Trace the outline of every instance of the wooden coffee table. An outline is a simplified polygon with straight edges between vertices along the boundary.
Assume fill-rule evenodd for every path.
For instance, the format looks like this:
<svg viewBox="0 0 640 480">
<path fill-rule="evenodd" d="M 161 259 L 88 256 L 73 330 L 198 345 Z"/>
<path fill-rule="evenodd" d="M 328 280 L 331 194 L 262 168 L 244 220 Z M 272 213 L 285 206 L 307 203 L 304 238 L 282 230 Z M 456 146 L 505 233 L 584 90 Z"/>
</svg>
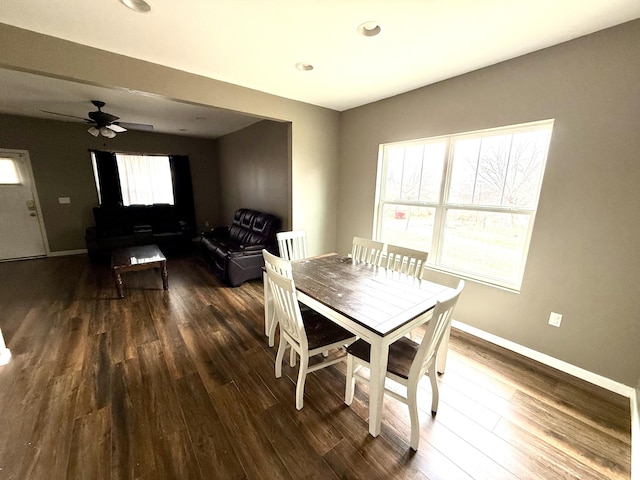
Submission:
<svg viewBox="0 0 640 480">
<path fill-rule="evenodd" d="M 157 245 L 146 245 L 144 246 L 137 246 L 119 249 L 112 252 L 111 261 L 111 267 L 116 285 L 117 292 L 119 298 L 124 298 L 123 285 L 121 273 L 125 272 L 143 270 L 154 268 L 160 268 L 164 290 L 168 290 L 168 274 L 166 264 L 166 258 L 160 250 Z"/>
</svg>

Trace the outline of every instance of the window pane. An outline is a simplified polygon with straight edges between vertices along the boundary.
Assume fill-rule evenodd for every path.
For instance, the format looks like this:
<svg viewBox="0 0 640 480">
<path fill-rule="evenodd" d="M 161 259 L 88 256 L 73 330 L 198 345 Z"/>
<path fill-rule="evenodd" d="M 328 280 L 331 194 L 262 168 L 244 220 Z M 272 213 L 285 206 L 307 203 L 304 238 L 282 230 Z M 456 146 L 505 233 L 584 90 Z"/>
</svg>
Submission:
<svg viewBox="0 0 640 480">
<path fill-rule="evenodd" d="M 173 189 L 169 158 L 165 156 L 144 156 L 116 154 L 116 158 L 124 205 L 164 203 L 174 204 Z"/>
<path fill-rule="evenodd" d="M 98 203 L 102 205 L 101 191 L 99 177 L 96 157 L 95 152 L 91 152 L 92 165 L 94 177 L 95 184 L 97 192 L 98 198 Z"/>
<path fill-rule="evenodd" d="M 475 189 L 473 193 L 473 204 L 478 205 L 490 205 L 492 206 L 501 205 L 503 191 L 504 187 L 509 155 L 509 149 L 512 135 L 502 135 L 500 136 L 486 137 L 481 140 L 480 156 L 478 162 Z"/>
<path fill-rule="evenodd" d="M 542 173 L 551 131 L 546 129 L 540 131 L 488 136 L 472 139 L 465 139 L 454 142 L 454 153 L 449 200 L 449 204 L 459 204 L 535 208 L 542 178 Z"/>
<path fill-rule="evenodd" d="M 399 205 L 385 204 L 383 208 L 381 231 L 380 232 L 381 241 L 394 244 L 425 251 L 430 251 L 432 243 L 435 214 L 435 208 Z"/>
<path fill-rule="evenodd" d="M 446 144 L 444 141 L 439 143 L 429 144 L 424 145 L 423 162 L 420 195 L 419 200 L 423 202 L 436 203 L 440 201 L 440 191 L 442 182 L 443 166 L 445 160 Z"/>
<path fill-rule="evenodd" d="M 405 200 L 414 201 L 418 200 L 420 191 L 420 185 L 422 174 L 422 160 L 424 148 L 421 144 L 416 146 L 409 146 L 405 148 L 404 157 L 404 166 L 402 178 L 402 186 L 401 199 Z"/>
<path fill-rule="evenodd" d="M 385 190 L 385 199 L 390 200 L 400 200 L 401 196 L 402 182 L 402 176 L 404 164 L 404 147 L 396 147 L 390 146 L 385 148 L 385 157 L 387 166 L 386 171 Z"/>
<path fill-rule="evenodd" d="M 446 142 L 429 144 L 409 145 L 405 147 L 389 146 L 385 148 L 385 157 L 387 164 L 385 190 L 384 198 L 391 201 L 396 200 L 415 201 L 435 203 L 439 201 Z"/>
<path fill-rule="evenodd" d="M 483 212 L 468 210 L 459 210 L 449 209 L 446 214 L 446 220 L 440 260 L 440 265 L 451 268 L 513 283 L 519 282 L 522 263 L 525 259 L 523 255 L 531 216 L 524 214 Z"/>
<path fill-rule="evenodd" d="M 20 178 L 16 163 L 12 158 L 0 158 L 0 184 L 21 184 Z"/>
<path fill-rule="evenodd" d="M 506 206 L 515 206 L 532 208 L 536 207 L 542 179 L 542 174 L 551 134 L 550 129 L 541 131 L 520 133 L 513 136 L 508 172 L 506 176 L 504 198 L 502 204 Z"/>
<path fill-rule="evenodd" d="M 453 149 L 454 147 L 453 163 L 449 193 L 449 203 L 466 204 L 472 204 L 472 202 L 475 187 L 476 175 L 481 141 L 478 137 L 473 139 L 454 142 Z"/>
</svg>

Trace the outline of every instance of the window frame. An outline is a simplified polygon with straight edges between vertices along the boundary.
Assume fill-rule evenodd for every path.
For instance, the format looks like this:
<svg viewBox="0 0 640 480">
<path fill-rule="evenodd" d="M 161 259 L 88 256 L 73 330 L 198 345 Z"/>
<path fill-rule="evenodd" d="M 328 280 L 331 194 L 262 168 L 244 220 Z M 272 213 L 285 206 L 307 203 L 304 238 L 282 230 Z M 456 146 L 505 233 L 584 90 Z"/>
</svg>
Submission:
<svg viewBox="0 0 640 480">
<path fill-rule="evenodd" d="M 409 207 L 423 207 L 435 209 L 432 243 L 429 247 L 429 254 L 427 268 L 513 291 L 519 292 L 521 287 L 533 232 L 553 131 L 554 118 L 540 121 L 447 135 L 380 144 L 379 148 L 373 226 L 373 239 L 382 240 L 383 214 L 385 206 L 390 205 Z M 452 178 L 456 142 L 460 140 L 505 134 L 511 135 L 539 130 L 549 130 L 549 138 L 543 158 L 532 207 L 524 207 L 489 205 L 475 205 L 471 203 L 455 203 L 449 201 Z M 514 281 L 442 264 L 442 256 L 444 248 L 446 221 L 448 212 L 461 210 L 475 212 L 527 215 L 529 219 L 527 231 L 522 248 L 520 265 Z M 388 164 L 384 149 L 391 147 L 433 144 L 445 142 L 445 147 L 440 184 L 440 189 L 437 203 L 431 201 L 409 200 L 388 200 L 384 198 L 388 168 Z"/>
<path fill-rule="evenodd" d="M 136 153 L 120 152 L 112 152 L 115 165 L 115 170 L 117 174 L 117 183 L 122 206 L 137 205 L 152 205 L 155 203 L 167 203 L 171 205 L 176 205 L 175 182 L 174 176 L 171 164 L 171 156 L 164 154 Z M 132 158 L 134 159 L 139 157 L 144 158 L 159 158 L 167 160 L 171 185 L 171 201 L 147 203 L 129 202 L 125 202 L 125 190 L 123 184 L 123 173 L 121 170 L 121 159 L 123 163 Z M 90 156 L 92 164 L 92 168 L 99 206 L 103 204 L 100 178 L 98 170 L 98 160 L 96 155 L 96 151 L 90 151 Z"/>
</svg>

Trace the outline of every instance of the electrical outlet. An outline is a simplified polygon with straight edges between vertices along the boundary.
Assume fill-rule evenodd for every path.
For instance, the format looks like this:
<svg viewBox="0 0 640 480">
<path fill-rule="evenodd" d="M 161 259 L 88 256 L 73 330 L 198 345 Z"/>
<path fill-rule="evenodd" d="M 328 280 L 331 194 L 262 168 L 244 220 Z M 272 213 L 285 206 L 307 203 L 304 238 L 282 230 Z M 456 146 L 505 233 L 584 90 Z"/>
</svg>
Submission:
<svg viewBox="0 0 640 480">
<path fill-rule="evenodd" d="M 562 314 L 551 312 L 549 319 L 549 325 L 557 327 L 560 327 L 562 319 Z"/>
</svg>

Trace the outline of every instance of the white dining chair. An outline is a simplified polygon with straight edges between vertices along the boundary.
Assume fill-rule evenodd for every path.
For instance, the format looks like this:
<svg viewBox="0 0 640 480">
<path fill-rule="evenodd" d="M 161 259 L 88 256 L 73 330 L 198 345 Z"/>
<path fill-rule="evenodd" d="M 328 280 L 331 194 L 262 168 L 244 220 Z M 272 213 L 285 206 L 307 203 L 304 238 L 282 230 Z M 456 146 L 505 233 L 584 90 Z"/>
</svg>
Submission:
<svg viewBox="0 0 640 480">
<path fill-rule="evenodd" d="M 297 260 L 307 258 L 306 233 L 302 230 L 298 230 L 294 231 L 279 232 L 275 235 L 277 240 L 281 257 L 286 260 Z"/>
<path fill-rule="evenodd" d="M 275 333 L 278 322 L 277 314 L 273 304 L 273 296 L 266 292 L 265 303 L 270 302 L 269 309 L 265 309 L 265 333 L 268 337 L 268 345 L 273 348 L 275 341 Z M 280 274 L 292 279 L 292 271 L 290 261 L 272 254 L 268 251 L 264 251 L 263 256 L 265 263 L 265 268 L 269 268 L 274 270 Z M 290 357 L 289 362 L 292 367 L 296 365 L 296 355 L 293 349 L 290 352 Z M 305 305 L 299 305 L 303 312 L 310 308 Z M 327 357 L 329 352 L 326 351 L 322 354 Z"/>
<path fill-rule="evenodd" d="M 268 279 L 266 283 L 264 304 L 269 303 L 269 308 L 265 310 L 265 333 L 268 338 L 268 343 L 270 347 L 274 346 L 275 334 L 276 328 L 278 324 L 277 311 L 274 304 L 273 295 L 268 286 Z M 263 256 L 265 264 L 265 275 L 270 270 L 277 272 L 279 274 L 292 279 L 292 268 L 290 262 L 263 249 Z M 296 360 L 293 355 L 291 361 Z"/>
<path fill-rule="evenodd" d="M 411 427 L 410 447 L 414 450 L 418 449 L 420 437 L 417 398 L 418 384 L 427 373 L 431 383 L 432 397 L 431 414 L 436 415 L 439 401 L 439 394 L 437 381 L 436 362 L 437 352 L 445 334 L 449 330 L 452 318 L 452 314 L 461 292 L 464 287 L 464 281 L 460 280 L 457 289 L 448 297 L 437 302 L 432 316 L 429 320 L 426 332 L 420 344 L 404 336 L 390 345 L 386 377 L 405 387 L 406 395 L 402 395 L 385 387 L 385 393 L 408 406 L 410 415 Z M 347 372 L 345 398 L 345 404 L 350 405 L 353 400 L 356 376 L 363 381 L 369 382 L 367 378 L 359 372 L 362 367 L 370 368 L 370 345 L 361 339 L 347 347 Z"/>
<path fill-rule="evenodd" d="M 385 268 L 421 279 L 423 276 L 423 270 L 428 258 L 428 252 L 421 251 L 395 245 L 391 244 L 386 244 L 386 257 L 381 263 Z"/>
<path fill-rule="evenodd" d="M 325 358 L 309 367 L 309 358 L 333 349 L 339 349 L 355 341 L 356 337 L 350 332 L 313 310 L 301 311 L 297 298 L 294 280 L 277 272 L 276 269 L 267 268 L 267 278 L 273 299 L 277 317 L 280 325 L 280 340 L 275 365 L 275 374 L 277 379 L 282 376 L 282 366 L 285 350 L 289 347 L 300 356 L 299 372 L 296 384 L 296 407 L 299 411 L 303 406 L 304 388 L 307 374 L 342 361 L 346 353 L 337 354 L 331 358 Z"/>
<path fill-rule="evenodd" d="M 384 243 L 362 237 L 354 236 L 353 238 L 351 256 L 354 261 L 367 263 L 368 264 L 379 266 L 384 246 Z"/>
</svg>

